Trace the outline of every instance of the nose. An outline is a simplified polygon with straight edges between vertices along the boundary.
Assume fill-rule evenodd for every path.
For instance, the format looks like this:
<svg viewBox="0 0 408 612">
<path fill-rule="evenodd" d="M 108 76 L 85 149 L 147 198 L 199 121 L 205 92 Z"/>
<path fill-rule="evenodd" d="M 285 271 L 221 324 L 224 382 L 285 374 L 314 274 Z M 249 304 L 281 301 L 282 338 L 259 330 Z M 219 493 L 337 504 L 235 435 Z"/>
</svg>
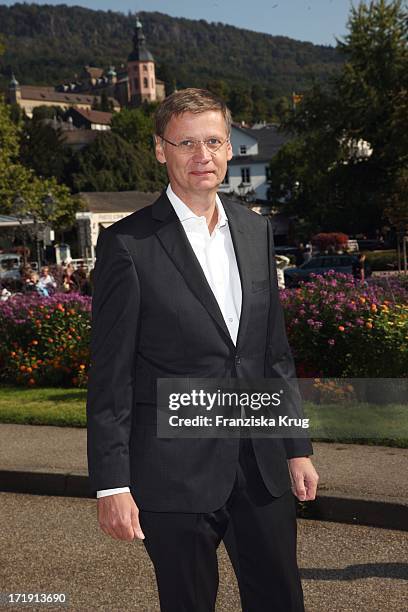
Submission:
<svg viewBox="0 0 408 612">
<path fill-rule="evenodd" d="M 196 148 L 194 152 L 194 159 L 198 161 L 199 160 L 207 162 L 211 160 L 212 159 L 212 155 L 203 142 L 198 142 Z"/>
</svg>

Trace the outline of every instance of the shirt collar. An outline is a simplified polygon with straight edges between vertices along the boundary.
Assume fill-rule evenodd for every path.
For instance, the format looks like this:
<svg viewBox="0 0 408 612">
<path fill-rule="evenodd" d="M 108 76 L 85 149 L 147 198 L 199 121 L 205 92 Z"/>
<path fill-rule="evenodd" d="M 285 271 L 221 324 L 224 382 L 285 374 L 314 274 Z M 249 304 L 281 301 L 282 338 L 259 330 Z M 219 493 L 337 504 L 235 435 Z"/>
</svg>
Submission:
<svg viewBox="0 0 408 612">
<path fill-rule="evenodd" d="M 189 219 L 200 219 L 200 217 L 193 212 L 174 192 L 169 184 L 167 188 L 166 193 L 181 223 L 185 222 Z M 222 227 L 227 224 L 228 220 L 223 205 L 217 193 L 216 195 L 216 203 L 218 215 L 218 219 L 216 227 Z"/>
</svg>

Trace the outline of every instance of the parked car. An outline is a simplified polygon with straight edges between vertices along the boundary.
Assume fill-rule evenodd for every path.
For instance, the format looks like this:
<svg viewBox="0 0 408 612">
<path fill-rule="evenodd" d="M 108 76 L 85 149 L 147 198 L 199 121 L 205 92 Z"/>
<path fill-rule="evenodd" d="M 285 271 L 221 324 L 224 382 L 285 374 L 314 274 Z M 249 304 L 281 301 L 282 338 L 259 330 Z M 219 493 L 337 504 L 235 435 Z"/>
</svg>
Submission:
<svg viewBox="0 0 408 612">
<path fill-rule="evenodd" d="M 9 279 L 18 280 L 20 277 L 20 267 L 22 264 L 23 260 L 22 256 L 16 253 L 0 253 L 0 279 L 3 280 L 11 280 Z"/>
<path fill-rule="evenodd" d="M 360 251 L 367 250 L 365 251 L 382 250 L 389 249 L 391 245 L 388 241 L 381 240 L 377 239 L 357 239 L 358 246 Z"/>
<path fill-rule="evenodd" d="M 337 272 L 353 274 L 353 265 L 356 265 L 358 259 L 356 256 L 344 254 L 340 254 L 338 255 L 325 255 L 313 256 L 311 260 L 302 264 L 297 267 L 292 267 L 284 269 L 285 281 L 285 285 L 288 287 L 296 286 L 300 281 L 306 281 L 310 280 L 310 274 L 322 274 L 330 270 L 334 270 Z"/>
</svg>

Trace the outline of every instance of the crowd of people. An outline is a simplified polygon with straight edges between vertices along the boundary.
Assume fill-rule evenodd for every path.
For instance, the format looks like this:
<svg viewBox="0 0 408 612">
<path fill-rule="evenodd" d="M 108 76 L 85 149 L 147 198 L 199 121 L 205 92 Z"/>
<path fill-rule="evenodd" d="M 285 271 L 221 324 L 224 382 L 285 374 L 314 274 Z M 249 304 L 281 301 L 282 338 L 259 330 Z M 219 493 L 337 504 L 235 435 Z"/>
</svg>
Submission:
<svg viewBox="0 0 408 612">
<path fill-rule="evenodd" d="M 80 264 L 76 269 L 71 263 L 64 263 L 60 265 L 46 265 L 42 266 L 39 272 L 33 268 L 28 264 L 21 267 L 19 280 L 13 280 L 11 284 L 6 282 L 2 282 L 2 294 L 22 293 L 35 292 L 44 297 L 50 296 L 57 292 L 70 293 L 79 293 L 83 295 L 92 295 L 91 276 L 84 264 Z"/>
</svg>

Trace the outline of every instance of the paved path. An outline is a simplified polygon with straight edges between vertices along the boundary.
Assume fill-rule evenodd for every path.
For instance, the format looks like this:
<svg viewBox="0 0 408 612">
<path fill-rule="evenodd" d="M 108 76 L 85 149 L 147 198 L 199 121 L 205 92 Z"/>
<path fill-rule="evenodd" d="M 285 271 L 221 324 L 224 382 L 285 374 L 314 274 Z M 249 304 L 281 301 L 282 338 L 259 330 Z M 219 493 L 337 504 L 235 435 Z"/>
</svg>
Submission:
<svg viewBox="0 0 408 612">
<path fill-rule="evenodd" d="M 408 449 L 333 443 L 314 443 L 314 462 L 320 475 L 319 498 L 316 503 L 306 504 L 305 516 L 400 529 L 408 529 Z M 84 429 L 59 427 L 0 424 L 0 490 L 8 491 L 78 496 L 89 496 L 86 460 L 86 433 Z"/>
<path fill-rule="evenodd" d="M 108 612 L 159 612 L 153 569 L 142 544 L 113 541 L 102 533 L 95 522 L 95 500 L 63 497 L 34 496 L 0 492 L 0 591 L 66 593 L 69 601 L 68 609 L 77 612 L 100 610 Z M 298 544 L 299 560 L 305 596 L 306 612 L 403 612 L 408 610 L 408 567 L 407 562 L 408 534 L 403 532 L 325 522 L 300 520 Z M 220 583 L 216 612 L 241 612 L 236 582 L 224 547 L 219 547 Z M 32 612 L 63 612 L 67 607 L 42 606 L 25 606 Z M 8 607 L 4 610 L 21 610 L 25 608 Z"/>
</svg>

